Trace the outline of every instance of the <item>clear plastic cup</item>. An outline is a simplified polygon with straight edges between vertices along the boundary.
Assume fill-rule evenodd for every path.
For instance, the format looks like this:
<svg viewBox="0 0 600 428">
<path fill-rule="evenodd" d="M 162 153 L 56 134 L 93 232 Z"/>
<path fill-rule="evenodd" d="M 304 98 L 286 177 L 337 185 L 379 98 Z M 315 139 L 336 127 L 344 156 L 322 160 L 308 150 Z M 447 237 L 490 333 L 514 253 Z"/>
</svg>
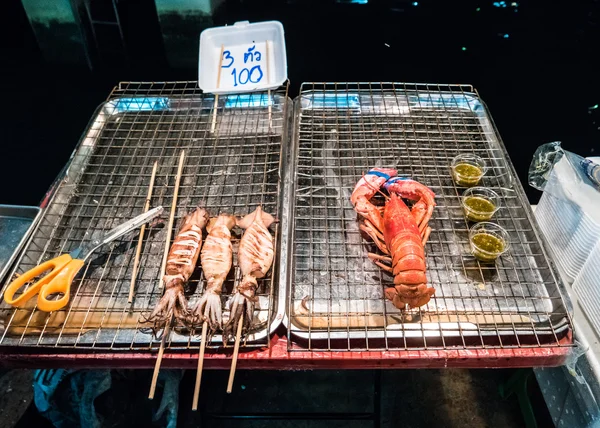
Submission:
<svg viewBox="0 0 600 428">
<path fill-rule="evenodd" d="M 490 189 L 483 187 L 471 187 L 463 192 L 461 202 L 465 216 L 468 220 L 474 222 L 489 221 L 501 206 L 501 198 L 497 193 Z"/>
<path fill-rule="evenodd" d="M 484 176 L 487 171 L 487 166 L 484 160 L 480 157 L 474 154 L 461 154 L 452 159 L 451 165 L 452 175 L 457 186 L 464 187 L 470 187 L 477 186 L 482 177 Z"/>
<path fill-rule="evenodd" d="M 477 260 L 489 263 L 494 261 L 508 250 L 510 246 L 510 238 L 508 232 L 503 228 L 495 223 L 487 222 L 480 222 L 473 226 L 469 232 L 469 237 L 472 253 Z"/>
</svg>

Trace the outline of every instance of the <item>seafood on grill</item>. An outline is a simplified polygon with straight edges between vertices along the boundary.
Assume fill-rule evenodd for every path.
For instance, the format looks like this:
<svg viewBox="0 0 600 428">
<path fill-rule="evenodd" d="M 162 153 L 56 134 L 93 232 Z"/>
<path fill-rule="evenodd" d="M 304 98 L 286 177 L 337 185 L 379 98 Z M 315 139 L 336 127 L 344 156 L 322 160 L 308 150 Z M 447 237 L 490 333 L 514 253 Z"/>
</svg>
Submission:
<svg viewBox="0 0 600 428">
<path fill-rule="evenodd" d="M 255 211 L 238 220 L 237 225 L 244 230 L 238 249 L 238 263 L 243 277 L 236 289 L 231 301 L 230 318 L 224 330 L 224 337 L 230 338 L 236 330 L 239 322 L 244 317 L 244 328 L 247 330 L 251 324 L 253 317 L 255 304 L 257 300 L 256 293 L 258 286 L 257 279 L 263 278 L 271 267 L 274 256 L 274 247 L 273 238 L 268 228 L 275 220 L 273 216 L 265 211 L 259 206 Z"/>
<path fill-rule="evenodd" d="M 432 230 L 428 224 L 435 206 L 434 193 L 426 186 L 416 181 L 397 176 L 397 170 L 374 168 L 364 175 L 357 183 L 351 197 L 351 201 L 360 218 L 360 230 L 366 233 L 385 255 L 371 253 L 367 254 L 377 265 L 394 276 L 394 287 L 387 287 L 384 294 L 398 309 L 404 309 L 407 304 L 414 308 L 426 305 L 435 292 L 434 288 L 427 286 L 425 254 L 424 247 Z M 388 190 L 388 196 L 384 207 L 375 206 L 371 200 L 382 189 Z M 414 201 L 410 210 L 402 198 Z"/>
<path fill-rule="evenodd" d="M 163 328 L 173 317 L 179 325 L 186 325 L 190 323 L 191 317 L 184 292 L 184 287 L 195 269 L 202 245 L 202 232 L 208 221 L 208 215 L 205 209 L 199 208 L 185 216 L 168 254 L 165 274 L 162 279 L 165 287 L 165 292 L 151 314 L 147 317 L 146 322 L 153 323 L 155 330 Z"/>
<path fill-rule="evenodd" d="M 396 176 L 397 171 L 393 169 L 373 168 L 359 180 L 355 187 L 351 196 L 351 202 L 360 217 L 359 228 L 373 239 L 375 243 L 383 253 L 388 253 L 387 249 L 381 239 L 383 228 L 382 208 L 374 205 L 370 200 L 389 179 Z"/>
<path fill-rule="evenodd" d="M 217 217 L 210 220 L 206 228 L 208 233 L 201 251 L 201 264 L 207 283 L 205 291 L 194 311 L 195 318 L 208 322 L 209 326 L 213 331 L 221 327 L 222 323 L 221 300 L 220 296 L 222 291 L 223 284 L 232 266 L 233 250 L 231 239 L 231 229 L 236 225 L 236 219 L 233 215 L 221 214 Z"/>
</svg>

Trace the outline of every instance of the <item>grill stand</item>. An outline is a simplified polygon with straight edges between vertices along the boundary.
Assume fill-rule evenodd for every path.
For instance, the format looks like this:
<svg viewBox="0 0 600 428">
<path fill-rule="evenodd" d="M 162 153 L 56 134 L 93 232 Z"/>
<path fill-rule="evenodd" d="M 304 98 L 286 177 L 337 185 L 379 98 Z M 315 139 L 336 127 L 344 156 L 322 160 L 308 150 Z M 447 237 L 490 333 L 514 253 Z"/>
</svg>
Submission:
<svg viewBox="0 0 600 428">
<path fill-rule="evenodd" d="M 488 368 L 551 367 L 563 365 L 572 351 L 572 338 L 570 334 L 560 341 L 562 346 L 548 348 L 483 349 L 370 351 L 366 352 L 313 352 L 300 350 L 288 352 L 288 341 L 284 336 L 276 335 L 272 338 L 270 349 L 263 349 L 240 353 L 238 357 L 238 369 L 249 369 L 300 370 L 306 369 L 394 369 L 435 368 Z M 156 353 L 127 352 L 121 353 L 82 353 L 75 355 L 68 353 L 41 353 L 34 348 L 30 354 L 22 351 L 14 353 L 7 349 L 0 356 L 0 366 L 7 366 L 23 368 L 58 368 L 65 367 L 90 368 L 153 368 L 156 358 Z M 163 358 L 162 368 L 194 369 L 197 365 L 198 352 L 166 352 Z M 231 354 L 213 353 L 205 353 L 204 369 L 229 369 L 231 364 Z"/>
</svg>

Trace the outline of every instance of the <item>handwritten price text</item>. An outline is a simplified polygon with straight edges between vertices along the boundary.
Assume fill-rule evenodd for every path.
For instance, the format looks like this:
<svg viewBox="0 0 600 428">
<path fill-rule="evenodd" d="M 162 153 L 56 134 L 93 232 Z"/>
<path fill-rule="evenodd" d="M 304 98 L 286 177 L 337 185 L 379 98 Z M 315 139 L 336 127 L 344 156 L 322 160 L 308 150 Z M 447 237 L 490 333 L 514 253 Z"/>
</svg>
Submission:
<svg viewBox="0 0 600 428">
<path fill-rule="evenodd" d="M 252 45 L 243 55 L 243 60 L 244 66 L 238 71 L 238 67 L 233 67 L 230 74 L 233 76 L 234 86 L 245 85 L 249 83 L 256 84 L 260 82 L 264 75 L 260 63 L 263 55 L 256 47 L 256 45 Z M 224 50 L 223 52 L 222 69 L 228 69 L 235 65 L 235 59 L 230 50 Z"/>
</svg>

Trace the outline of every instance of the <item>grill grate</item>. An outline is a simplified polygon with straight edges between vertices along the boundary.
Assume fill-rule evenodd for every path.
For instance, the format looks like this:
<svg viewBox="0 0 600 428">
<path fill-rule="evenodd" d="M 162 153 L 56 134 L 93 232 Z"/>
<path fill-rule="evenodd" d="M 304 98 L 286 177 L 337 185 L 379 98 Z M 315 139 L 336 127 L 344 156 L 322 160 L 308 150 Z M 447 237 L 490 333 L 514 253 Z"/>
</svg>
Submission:
<svg viewBox="0 0 600 428">
<path fill-rule="evenodd" d="M 296 106 L 295 165 L 291 288 L 288 311 L 290 315 L 289 330 L 295 342 L 289 349 L 342 350 L 423 349 L 562 346 L 560 340 L 571 326 L 557 277 L 542 246 L 527 200 L 484 106 L 471 86 L 379 83 L 304 83 Z M 350 197 L 355 184 L 366 171 L 375 166 L 396 168 L 401 176 L 408 176 L 429 186 L 436 194 L 436 207 L 431 221 L 432 233 L 426 246 L 428 283 L 436 289 L 436 294 L 422 310 L 399 311 L 383 295 L 384 285 L 393 284 L 392 277 L 368 260 L 366 252 L 377 249 L 361 237 Z M 482 183 L 501 195 L 502 206 L 493 219 L 511 234 L 511 250 L 494 265 L 479 264 L 469 252 L 468 225 L 461 210 L 459 196 L 463 192 L 453 184 L 449 167 L 452 158 L 461 153 L 474 153 L 482 157 L 490 168 Z"/>
<path fill-rule="evenodd" d="M 212 217 L 223 211 L 241 216 L 254 210 L 259 204 L 275 216 L 279 216 L 280 207 L 282 143 L 288 130 L 287 86 L 271 93 L 261 92 L 247 95 L 223 96 L 219 98 L 215 131 L 211 132 L 215 97 L 201 93 L 195 81 L 170 83 L 121 83 L 98 112 L 69 166 L 66 174 L 57 181 L 56 190 L 15 271 L 23 272 L 42 262 L 74 248 L 142 212 L 154 161 L 159 163 L 151 207 L 163 205 L 168 212 L 171 206 L 178 160 L 181 149 L 186 149 L 186 158 L 181 181 L 173 237 L 182 217 L 199 205 L 206 208 Z M 3 303 L 0 345 L 126 349 L 149 349 L 158 345 L 149 332 L 141 330 L 141 315 L 150 311 L 162 295 L 159 273 L 165 242 L 166 231 L 164 224 L 148 226 L 141 256 L 134 303 L 130 305 L 127 300 L 137 237 L 136 232 L 126 235 L 112 247 L 99 249 L 74 282 L 69 305 L 64 310 L 49 314 L 34 309 L 34 300 L 29 308 L 16 310 Z M 259 312 L 246 346 L 266 344 L 276 305 L 277 282 L 273 270 L 259 282 Z M 199 337 L 181 332 L 172 334 L 168 346 L 173 349 L 183 349 L 198 345 Z M 240 233 L 234 230 L 234 267 L 224 287 L 223 305 L 240 276 L 236 267 L 236 256 Z M 199 265 L 190 282 L 190 304 L 194 305 L 205 285 Z M 208 348 L 220 345 L 220 336 L 215 336 Z M 278 225 L 272 228 L 278 243 Z"/>
</svg>

